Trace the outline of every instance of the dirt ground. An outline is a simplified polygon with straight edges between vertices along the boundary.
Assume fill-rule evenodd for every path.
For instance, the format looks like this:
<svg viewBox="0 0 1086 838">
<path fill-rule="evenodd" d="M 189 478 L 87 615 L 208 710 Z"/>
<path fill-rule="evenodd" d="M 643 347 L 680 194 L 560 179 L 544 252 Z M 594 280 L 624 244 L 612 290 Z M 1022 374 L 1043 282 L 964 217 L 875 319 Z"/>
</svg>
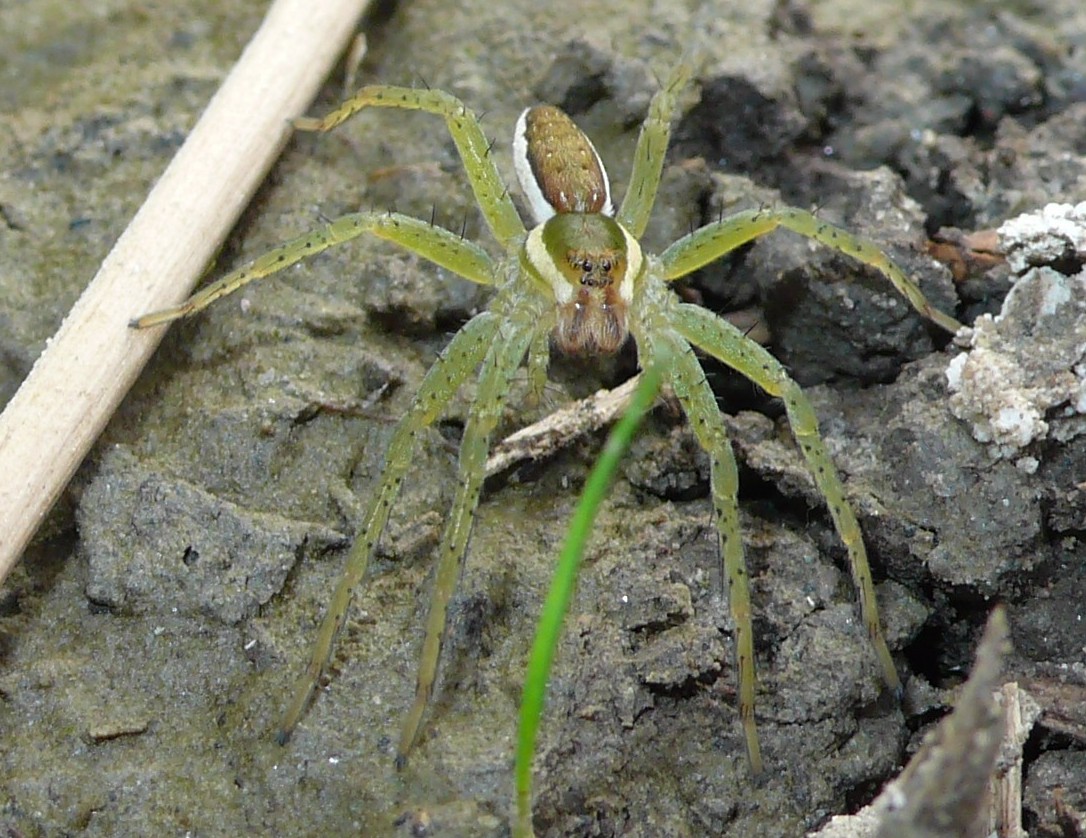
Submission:
<svg viewBox="0 0 1086 838">
<path fill-rule="evenodd" d="M 915 315 L 880 275 L 788 233 L 772 234 L 684 282 L 681 293 L 720 312 L 755 309 L 776 353 L 811 396 L 869 545 L 890 645 L 907 688 L 902 703 L 885 694 L 858 616 L 843 550 L 774 402 L 719 366 L 706 364 L 740 459 L 744 534 L 753 586 L 764 778 L 751 778 L 736 717 L 730 622 L 721 595 L 704 460 L 674 410 L 656 409 L 600 518 L 551 683 L 537 772 L 536 834 L 555 836 L 799 836 L 869 801 L 952 703 L 990 608 L 1006 602 L 1015 649 L 1006 668 L 1047 710 L 1027 744 L 1026 825 L 1034 835 L 1061 835 L 1054 796 L 1086 809 L 1086 356 L 1086 247 L 1022 248 L 1019 260 L 957 277 L 923 250 L 939 229 L 984 230 L 1049 203 L 1086 201 L 1086 12 L 1079 0 L 1038 0 L 1033 4 L 841 2 L 584 3 L 561 15 L 536 2 L 391 2 L 364 25 L 371 45 L 359 79 L 443 87 L 482 113 L 503 174 L 513 181 L 507 142 L 519 110 L 540 99 L 565 106 L 594 139 L 621 196 L 640 120 L 660 77 L 690 44 L 703 51 L 704 66 L 679 119 L 646 246 L 655 251 L 718 214 L 766 204 L 793 203 L 877 240 L 941 308 L 978 327 L 955 341 Z M 568 520 L 603 435 L 488 482 L 455 601 L 436 697 L 407 770 L 394 771 L 394 744 L 413 690 L 433 552 L 455 484 L 455 448 L 469 403 L 462 395 L 426 439 L 323 689 L 286 748 L 272 741 L 278 715 L 302 666 L 395 420 L 450 334 L 486 303 L 487 293 L 391 248 L 364 241 L 333 250 L 175 327 L 0 596 L 0 823 L 9 835 L 508 835 L 517 704 L 533 627 Z M 0 405 L 7 400 L 173 154 L 260 20 L 264 2 L 35 1 L 0 8 Z M 428 218 L 491 247 L 444 126 L 425 114 L 365 113 L 329 137 L 297 136 L 219 257 L 227 268 L 342 212 L 376 206 Z M 547 408 L 618 383 L 634 371 L 629 352 L 593 365 L 555 358 Z M 513 399 L 503 424 L 510 431 L 543 415 Z M 342 94 L 332 78 L 312 112 L 325 112 Z"/>
</svg>

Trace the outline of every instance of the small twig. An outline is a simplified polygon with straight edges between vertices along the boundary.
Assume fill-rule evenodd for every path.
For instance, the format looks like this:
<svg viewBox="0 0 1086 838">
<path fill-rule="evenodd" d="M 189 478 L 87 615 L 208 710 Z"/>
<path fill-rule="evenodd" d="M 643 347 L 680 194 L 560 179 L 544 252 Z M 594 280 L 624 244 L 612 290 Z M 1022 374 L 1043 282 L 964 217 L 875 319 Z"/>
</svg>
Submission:
<svg viewBox="0 0 1086 838">
<path fill-rule="evenodd" d="M 161 339 L 164 330 L 131 331 L 127 324 L 133 316 L 174 305 L 187 296 L 279 154 L 290 133 L 288 121 L 306 109 L 370 0 L 275 0 L 262 25 L 177 154 L 0 417 L 0 582 L 4 579 Z"/>
<path fill-rule="evenodd" d="M 640 377 L 636 376 L 614 390 L 601 390 L 586 398 L 555 411 L 543 419 L 514 433 L 494 447 L 487 461 L 486 472 L 488 476 L 497 474 L 520 460 L 537 460 L 550 455 L 566 446 L 577 437 L 590 433 L 611 423 L 625 411 Z"/>
</svg>

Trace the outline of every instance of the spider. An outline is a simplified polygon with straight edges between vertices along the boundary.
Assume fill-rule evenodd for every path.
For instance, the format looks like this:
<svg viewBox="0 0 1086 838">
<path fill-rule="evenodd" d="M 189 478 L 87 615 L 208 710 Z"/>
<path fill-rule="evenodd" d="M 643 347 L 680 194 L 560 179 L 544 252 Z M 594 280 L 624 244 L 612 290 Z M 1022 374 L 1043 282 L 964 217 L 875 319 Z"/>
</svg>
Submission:
<svg viewBox="0 0 1086 838">
<path fill-rule="evenodd" d="M 543 388 L 552 344 L 569 355 L 613 353 L 632 335 L 642 369 L 658 365 L 711 464 L 710 490 L 732 621 L 738 674 L 738 710 L 750 765 L 758 773 L 763 766 L 755 720 L 755 671 L 750 597 L 737 506 L 737 466 L 715 399 L 695 353 L 695 348 L 732 368 L 784 403 L 790 427 L 846 548 L 864 625 L 888 686 L 899 693 L 900 682 L 880 625 L 873 582 L 861 532 L 820 436 L 812 405 L 778 360 L 733 325 L 702 307 L 682 302 L 668 284 L 781 226 L 880 270 L 920 314 L 953 333 L 961 324 L 931 306 L 918 287 L 874 244 L 824 222 L 803 209 L 780 207 L 743 211 L 708 224 L 674 242 L 657 256 L 643 251 L 639 243 L 653 208 L 679 97 L 694 75 L 689 62 L 680 62 L 654 96 L 640 131 L 628 190 L 616 213 L 604 164 L 588 137 L 558 107 L 538 106 L 525 109 L 516 123 L 513 142 L 516 174 L 533 219 L 527 229 L 499 174 L 477 117 L 458 98 L 439 90 L 379 85 L 365 86 L 322 119 L 298 118 L 293 125 L 300 130 L 327 132 L 364 108 L 379 107 L 421 111 L 443 117 L 458 150 L 480 211 L 505 254 L 494 260 L 480 246 L 430 222 L 391 212 L 353 212 L 273 249 L 203 289 L 177 307 L 139 317 L 132 325 L 141 329 L 187 317 L 254 280 L 279 272 L 304 258 L 367 233 L 392 242 L 468 280 L 495 288 L 491 303 L 456 333 L 424 378 L 409 409 L 394 430 L 381 473 L 320 628 L 310 657 L 280 724 L 277 739 L 285 745 L 314 694 L 409 467 L 421 431 L 434 423 L 465 381 L 477 371 L 477 392 L 460 442 L 457 491 L 438 548 L 437 566 L 414 698 L 399 740 L 396 763 L 402 767 L 416 739 L 436 678 L 448 610 L 480 497 L 490 439 L 515 376 L 525 357 L 533 387 Z"/>
</svg>

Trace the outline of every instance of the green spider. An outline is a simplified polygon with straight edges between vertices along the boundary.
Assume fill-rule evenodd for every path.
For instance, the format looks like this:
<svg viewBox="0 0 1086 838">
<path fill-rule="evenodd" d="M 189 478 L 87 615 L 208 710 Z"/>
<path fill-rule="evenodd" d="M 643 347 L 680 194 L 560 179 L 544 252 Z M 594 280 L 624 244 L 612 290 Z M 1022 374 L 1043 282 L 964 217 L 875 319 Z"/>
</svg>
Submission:
<svg viewBox="0 0 1086 838">
<path fill-rule="evenodd" d="M 771 354 L 715 313 L 681 301 L 667 284 L 781 226 L 881 270 L 917 311 L 950 332 L 961 324 L 930 306 L 920 289 L 874 244 L 823 222 L 805 210 L 785 207 L 744 211 L 704 226 L 653 256 L 638 245 L 653 208 L 679 94 L 690 81 L 692 69 L 682 62 L 653 97 L 639 136 L 629 188 L 617 213 L 613 210 L 607 174 L 592 143 L 561 110 L 547 105 L 526 109 L 517 122 L 513 144 L 517 177 L 535 221 L 527 230 L 498 172 L 477 117 L 457 98 L 445 92 L 379 85 L 365 87 L 322 119 L 296 119 L 297 129 L 327 132 L 367 106 L 419 110 L 444 117 L 482 214 L 505 254 L 495 261 L 479 246 L 431 223 L 391 212 L 350 213 L 272 250 L 212 284 L 177 307 L 141 317 L 132 324 L 141 329 L 189 316 L 249 283 L 365 233 L 385 239 L 471 281 L 496 288 L 491 303 L 457 332 L 425 377 L 414 400 L 393 433 L 382 472 L 319 631 L 311 656 L 277 732 L 281 744 L 288 740 L 315 692 L 411 462 L 420 431 L 434 423 L 465 381 L 477 370 L 477 390 L 460 444 L 458 489 L 438 549 L 438 563 L 414 699 L 399 741 L 397 763 L 403 765 L 416 739 L 435 681 L 448 610 L 480 496 L 490 439 L 517 371 L 526 357 L 532 384 L 540 389 L 546 377 L 551 342 L 567 354 L 612 353 L 633 335 L 642 368 L 657 364 L 711 462 L 710 486 L 735 633 L 739 711 L 751 768 L 760 772 L 762 763 L 754 715 L 755 671 L 750 598 L 737 507 L 737 466 L 716 402 L 695 353 L 695 347 L 737 371 L 784 403 L 790 425 L 847 551 L 865 626 L 887 684 L 896 691 L 901 687 L 878 617 L 874 586 L 860 530 L 823 443 L 809 399 Z"/>
</svg>

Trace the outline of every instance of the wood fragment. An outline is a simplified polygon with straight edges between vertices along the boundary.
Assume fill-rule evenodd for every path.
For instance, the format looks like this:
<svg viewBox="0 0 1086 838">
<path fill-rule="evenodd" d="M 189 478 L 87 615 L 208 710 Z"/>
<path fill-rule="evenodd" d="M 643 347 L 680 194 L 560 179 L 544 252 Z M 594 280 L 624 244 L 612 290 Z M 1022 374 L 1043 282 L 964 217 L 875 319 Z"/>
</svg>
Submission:
<svg viewBox="0 0 1086 838">
<path fill-rule="evenodd" d="M 135 332 L 127 327 L 132 316 L 175 305 L 188 295 L 291 135 L 288 120 L 299 115 L 310 103 L 370 0 L 276 0 L 239 60 L 144 203 L 0 417 L 0 582 L 5 578 L 159 342 L 165 330 Z"/>
<path fill-rule="evenodd" d="M 1021 782 L 1022 746 L 1040 710 L 1015 684 L 1000 685 L 1002 663 L 1009 648 L 1009 631 L 1005 609 L 994 609 L 977 651 L 976 662 L 951 714 L 945 717 L 931 733 L 900 775 L 885 788 L 875 801 L 855 815 L 837 816 L 815 834 L 819 838 L 988 838 L 1026 838 L 1021 826 Z"/>
<path fill-rule="evenodd" d="M 521 460 L 539 460 L 565 447 L 578 437 L 592 432 L 616 420 L 626 408 L 640 378 L 636 376 L 614 390 L 601 390 L 586 398 L 555 411 L 543 419 L 511 435 L 493 448 L 487 461 L 486 474 L 491 477 Z"/>
</svg>

